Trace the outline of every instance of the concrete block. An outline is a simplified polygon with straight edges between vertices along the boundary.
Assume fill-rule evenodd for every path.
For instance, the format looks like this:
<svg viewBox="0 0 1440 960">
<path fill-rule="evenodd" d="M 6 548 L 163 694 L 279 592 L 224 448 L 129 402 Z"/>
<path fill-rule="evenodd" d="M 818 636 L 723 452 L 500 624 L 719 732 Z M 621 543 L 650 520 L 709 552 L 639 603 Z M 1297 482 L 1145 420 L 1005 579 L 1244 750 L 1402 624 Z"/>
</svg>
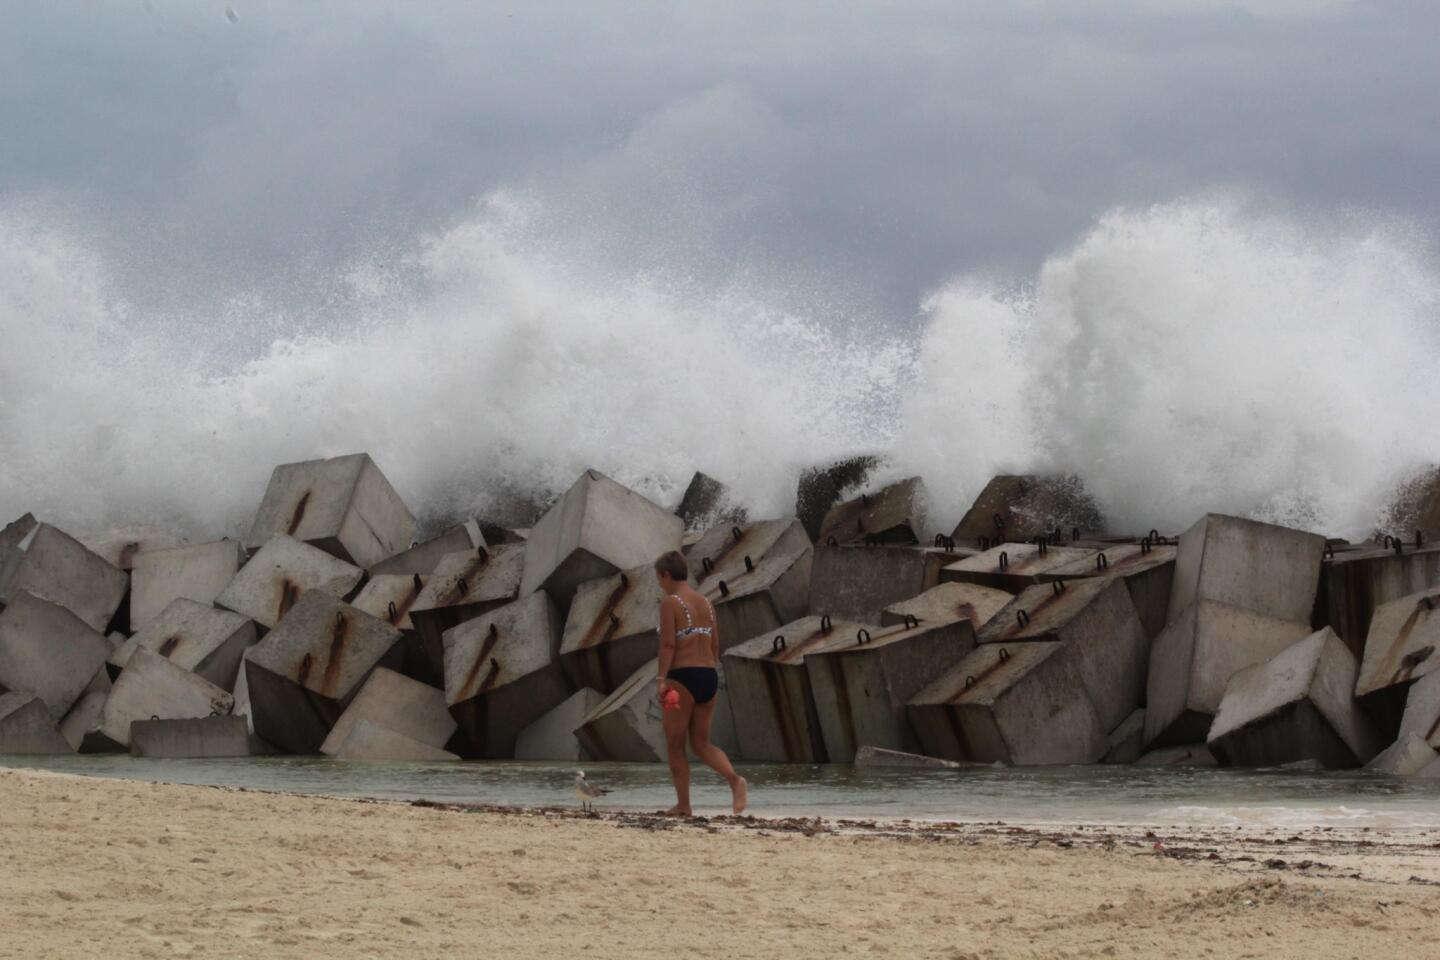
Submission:
<svg viewBox="0 0 1440 960">
<path fill-rule="evenodd" d="M 102 668 L 111 651 L 108 640 L 65 607 L 22 592 L 16 592 L 0 615 L 0 691 L 32 692 L 44 701 L 52 722 L 58 724 Z"/>
<path fill-rule="evenodd" d="M 577 691 L 559 705 L 524 728 L 516 737 L 515 760 L 540 761 L 584 761 L 593 759 L 577 737 L 574 732 L 604 699 L 604 694 L 587 687 Z"/>
<path fill-rule="evenodd" d="M 659 646 L 658 625 L 659 605 L 663 597 L 651 565 L 647 563 L 615 575 L 585 583 L 577 590 L 566 618 L 560 648 L 561 665 L 575 687 L 592 687 L 606 696 L 648 660 L 655 658 Z"/>
<path fill-rule="evenodd" d="M 128 590 L 129 578 L 126 574 L 87 549 L 77 540 L 48 524 L 36 525 L 11 553 L 7 568 L 0 572 L 0 605 L 11 603 L 16 595 L 23 592 L 64 606 L 94 630 L 104 632 Z"/>
<path fill-rule="evenodd" d="M 0 694 L 0 755 L 52 755 L 74 753 L 73 747 L 57 729 L 46 704 L 35 694 L 28 692 L 9 692 Z"/>
<path fill-rule="evenodd" d="M 880 621 L 881 626 L 891 626 L 904 623 L 908 616 L 923 622 L 958 618 L 970 620 L 977 632 L 1013 599 L 1011 593 L 974 584 L 955 582 L 948 582 L 932 586 L 911 599 L 891 604 L 882 610 Z"/>
<path fill-rule="evenodd" d="M 1363 658 L 1367 634 L 1375 610 L 1379 605 L 1440 586 L 1440 543 L 1429 543 L 1418 549 L 1403 543 L 1397 548 L 1371 545 L 1357 549 L 1339 550 L 1327 555 L 1322 566 L 1317 610 L 1323 622 L 1330 625 L 1358 658 Z"/>
<path fill-rule="evenodd" d="M 233 705 L 233 695 L 200 677 L 145 649 L 135 650 L 125 669 L 116 681 L 103 709 L 99 731 L 105 738 L 123 747 L 129 747 L 132 721 L 153 719 L 185 719 L 229 714 Z"/>
<path fill-rule="evenodd" d="M 1311 634 L 1266 661 L 1238 672 L 1230 679 L 1206 742 L 1211 752 L 1220 762 L 1231 765 L 1266 766 L 1312 759 L 1331 769 L 1357 767 L 1369 761 L 1384 748 L 1384 742 L 1353 698 L 1358 667 L 1353 655 L 1329 627 Z"/>
<path fill-rule="evenodd" d="M 248 549 L 255 551 L 281 534 L 312 545 L 341 560 L 362 568 L 373 566 L 411 546 L 415 527 L 414 517 L 367 453 L 276 466 L 245 542 Z"/>
<path fill-rule="evenodd" d="M 907 544 L 918 544 L 925 534 L 928 509 L 928 494 L 921 478 L 913 477 L 889 485 L 877 491 L 860 495 L 833 507 L 822 522 L 817 543 L 849 543 L 853 542 Z"/>
<path fill-rule="evenodd" d="M 747 513 L 744 507 L 733 503 L 725 484 L 701 472 L 696 472 L 686 490 L 676 510 L 687 530 L 705 529 L 718 524 L 730 525 L 745 522 Z"/>
<path fill-rule="evenodd" d="M 1104 529 L 1104 520 L 1098 508 L 1077 476 L 1043 476 L 999 475 L 990 480 L 952 533 L 952 538 L 959 544 L 977 543 L 983 538 L 993 543 L 1000 540 L 1023 541 L 1039 536 L 1051 536 L 1057 529 L 1068 536 L 1078 529 L 1082 535 L 1094 535 Z"/>
<path fill-rule="evenodd" d="M 973 551 L 936 547 L 844 544 L 832 545 L 823 542 L 815 548 L 811 580 L 811 612 L 872 625 L 881 625 L 884 609 L 890 605 L 913 599 L 940 582 L 941 570 L 972 555 Z"/>
<path fill-rule="evenodd" d="M 1382 604 L 1376 608 L 1367 635 L 1356 695 L 1365 696 L 1387 687 L 1408 684 L 1440 668 L 1440 589 L 1432 588 Z"/>
<path fill-rule="evenodd" d="M 571 689 L 561 667 L 558 654 L 562 623 L 558 608 L 545 592 L 538 592 L 448 630 L 443 636 L 446 702 L 477 757 L 493 759 L 513 758 L 517 733 L 568 698 Z"/>
<path fill-rule="evenodd" d="M 233 691 L 243 654 L 258 641 L 258 634 L 254 623 L 240 614 L 182 598 L 174 600 L 143 629 L 130 638 L 113 653 L 109 661 L 113 667 L 123 670 L 136 649 L 145 649 L 193 672 L 224 690 Z"/>
<path fill-rule="evenodd" d="M 1024 765 L 1095 763 L 1109 750 L 1106 732 L 1079 677 L 1061 654 L 1065 643 L 1039 640 L 1006 645 L 986 644 L 977 646 L 967 657 L 909 700 L 909 714 L 925 754 L 953 760 Z"/>
<path fill-rule="evenodd" d="M 1144 709 L 1139 707 L 1107 737 L 1108 749 L 1101 762 L 1109 764 L 1128 764 L 1136 762 L 1143 755 L 1144 739 Z"/>
<path fill-rule="evenodd" d="M 679 548 L 684 525 L 678 517 L 595 470 L 587 470 L 550 510 L 535 524 L 526 542 L 526 557 L 521 592 L 524 596 L 542 588 L 565 610 L 580 583 L 654 561 L 661 553 Z"/>
<path fill-rule="evenodd" d="M 238 541 L 222 540 L 214 542 L 145 551 L 136 555 L 133 561 L 131 581 L 130 626 L 132 630 L 142 630 L 174 600 L 182 598 L 206 605 L 211 605 L 239 571 L 244 562 L 243 547 Z"/>
<path fill-rule="evenodd" d="M 978 644 L 1009 644 L 1042 640 L 1058 640 L 1066 644 L 1060 655 L 1079 679 L 1090 698 L 1103 730 L 1112 731 L 1145 702 L 1150 644 L 1123 581 L 1113 578 L 1091 578 L 1039 584 L 1025 590 L 978 632 Z"/>
<path fill-rule="evenodd" d="M 1135 766 L 1188 767 L 1216 767 L 1219 763 L 1206 746 L 1198 744 L 1191 744 L 1157 749 L 1147 752 L 1135 762 Z"/>
<path fill-rule="evenodd" d="M 413 546 L 369 567 L 368 572 L 372 578 L 380 576 L 402 576 L 409 578 L 417 575 L 425 577 L 431 574 L 443 558 L 449 554 L 471 552 L 488 544 L 477 520 L 471 519 L 449 527 L 439 534 Z"/>
<path fill-rule="evenodd" d="M 1412 733 L 1402 733 L 1400 738 L 1366 764 L 1366 769 L 1372 772 L 1396 776 L 1412 776 L 1440 760 L 1440 754 L 1423 738 Z"/>
<path fill-rule="evenodd" d="M 1411 685 L 1407 693 L 1405 706 L 1400 726 L 1400 737 L 1404 738 L 1408 734 L 1415 734 L 1440 750 L 1440 672 L 1432 672 Z"/>
<path fill-rule="evenodd" d="M 1180 536 L 1167 623 L 1174 623 L 1181 613 L 1198 601 L 1221 603 L 1267 617 L 1309 623 L 1314 609 L 1325 542 L 1322 536 L 1264 523 L 1209 513 Z"/>
<path fill-rule="evenodd" d="M 1042 581 L 1065 580 L 1083 577 L 1119 578 L 1123 580 L 1129 592 L 1148 639 L 1153 640 L 1166 627 L 1178 548 L 1169 544 L 1154 544 L 1144 541 L 1137 543 L 1107 543 L 1092 556 L 1082 558 L 1040 574 L 1037 578 Z"/>
<path fill-rule="evenodd" d="M 245 669 L 255 734 L 289 753 L 316 754 L 334 725 L 374 669 L 379 666 L 397 667 L 401 658 L 400 630 L 320 591 L 305 592 L 282 622 L 246 654 Z"/>
<path fill-rule="evenodd" d="M 1202 600 L 1189 607 L 1170 623 L 1152 645 L 1146 696 L 1146 743 L 1149 748 L 1188 745 L 1205 739 L 1230 679 L 1242 669 L 1264 662 L 1311 633 L 1309 623 L 1266 616 L 1226 604 Z"/>
<path fill-rule="evenodd" d="M 119 748 L 100 733 L 104 707 L 112 688 L 112 681 L 107 669 L 103 668 L 98 671 L 74 705 L 59 724 L 59 730 L 76 753 L 98 753 L 114 751 Z"/>
<path fill-rule="evenodd" d="M 920 748 L 907 717 L 906 703 L 936 678 L 963 660 L 975 647 L 975 632 L 970 621 L 956 619 L 858 631 L 848 644 L 827 644 L 824 648 L 808 652 L 804 662 L 809 675 L 826 752 L 830 762 L 851 763 L 859 746 L 868 745 L 903 751 L 933 753 Z"/>
<path fill-rule="evenodd" d="M 445 556 L 426 580 L 420 593 L 409 608 L 409 619 L 414 631 L 406 636 L 406 672 L 429 683 L 443 687 L 444 654 L 442 637 L 447 630 L 513 602 L 520 594 L 525 558 L 525 547 L 517 543 L 494 547 L 482 547 Z"/>
<path fill-rule="evenodd" d="M 940 581 L 971 583 L 1017 593 L 1038 582 L 1042 574 L 1052 573 L 1051 579 L 1065 579 L 1052 574 L 1058 568 L 1081 564 L 1093 564 L 1098 551 L 1091 547 L 1052 546 L 1047 543 L 1021 543 L 1007 542 L 945 566 L 940 573 Z"/>
<path fill-rule="evenodd" d="M 454 735 L 458 725 L 447 709 L 444 692 L 384 667 L 376 667 L 336 722 L 320 748 L 320 753 L 334 756 L 359 722 L 366 721 L 436 748 L 443 748 Z"/>
<path fill-rule="evenodd" d="M 248 733 L 244 718 L 226 715 L 176 719 L 136 720 L 131 724 L 130 752 L 133 756 L 170 759 L 228 758 L 250 756 Z"/>
<path fill-rule="evenodd" d="M 783 554 L 773 552 L 733 578 L 708 581 L 702 591 L 714 608 L 721 652 L 741 642 L 777 629 L 784 624 L 805 615 L 809 608 L 813 550 L 808 544 L 801 551 Z"/>
<path fill-rule="evenodd" d="M 844 491 L 861 486 L 881 463 L 880 459 L 872 455 L 859 455 L 823 465 L 807 468 L 800 474 L 797 486 L 796 515 L 811 540 L 818 540 L 824 519 L 841 499 Z"/>
<path fill-rule="evenodd" d="M 832 644 L 852 644 L 861 625 L 813 615 L 785 625 L 773 633 L 767 633 L 730 647 L 723 657 L 740 756 L 749 761 L 819 763 L 829 762 L 805 657 Z"/>
<path fill-rule="evenodd" d="M 868 746 L 858 748 L 854 761 L 854 767 L 861 769 L 962 769 L 965 764 L 954 761 Z"/>
<path fill-rule="evenodd" d="M 575 735 L 592 758 L 603 761 L 664 762 L 667 754 L 664 735 L 662 710 L 655 698 L 658 660 L 653 659 L 641 667 L 590 712 L 575 730 Z M 711 741 L 733 758 L 739 756 L 735 735 L 735 720 L 730 704 L 726 674 L 722 666 L 719 670 L 719 689 L 711 734 Z"/>
<path fill-rule="evenodd" d="M 360 720 L 351 730 L 345 739 L 338 746 L 333 755 L 334 759 L 350 762 L 372 762 L 393 763 L 416 762 L 452 762 L 460 759 L 456 754 L 413 739 L 402 734 L 385 728 L 366 720 Z"/>
<path fill-rule="evenodd" d="M 244 615 L 266 629 L 273 629 L 306 593 L 313 591 L 339 600 L 351 595 L 362 582 L 364 571 L 308 544 L 279 533 L 270 539 L 236 575 L 215 600 L 217 605 Z"/>
</svg>

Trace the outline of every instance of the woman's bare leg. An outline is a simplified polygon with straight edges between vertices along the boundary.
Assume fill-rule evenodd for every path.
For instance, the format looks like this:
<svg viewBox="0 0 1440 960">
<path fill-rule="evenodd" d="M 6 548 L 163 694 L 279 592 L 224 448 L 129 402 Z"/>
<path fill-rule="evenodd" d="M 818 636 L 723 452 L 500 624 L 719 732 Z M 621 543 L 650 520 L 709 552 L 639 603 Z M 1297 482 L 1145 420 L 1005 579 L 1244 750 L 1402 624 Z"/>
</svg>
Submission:
<svg viewBox="0 0 1440 960">
<path fill-rule="evenodd" d="M 710 732 L 717 701 L 712 699 L 706 703 L 695 706 L 689 722 L 690 746 L 698 758 L 726 780 L 732 791 L 732 810 L 737 815 L 743 812 L 748 804 L 748 782 L 735 771 L 727 755 L 710 741 Z"/>
<path fill-rule="evenodd" d="M 662 710 L 662 717 L 667 749 L 667 759 L 678 802 L 665 813 L 672 815 L 690 816 L 692 811 L 689 791 L 690 781 L 690 770 L 686 749 L 687 733 L 695 706 L 693 698 L 688 691 L 676 685 L 680 692 L 680 709 Z"/>
</svg>

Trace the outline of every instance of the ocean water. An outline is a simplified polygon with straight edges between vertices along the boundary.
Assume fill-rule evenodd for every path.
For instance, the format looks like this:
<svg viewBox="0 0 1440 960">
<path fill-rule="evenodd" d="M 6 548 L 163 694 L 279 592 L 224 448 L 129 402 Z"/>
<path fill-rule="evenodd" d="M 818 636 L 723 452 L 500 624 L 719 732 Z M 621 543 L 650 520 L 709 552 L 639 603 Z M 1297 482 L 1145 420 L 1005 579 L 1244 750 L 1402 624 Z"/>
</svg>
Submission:
<svg viewBox="0 0 1440 960">
<path fill-rule="evenodd" d="M 258 279 L 251 293 L 198 304 L 183 315 L 154 312 L 128 299 L 124 281 L 78 234 L 24 212 L 0 208 L 0 520 L 31 510 L 81 535 L 156 525 L 196 538 L 243 532 L 275 463 L 367 450 L 423 519 L 497 512 L 562 491 L 586 466 L 601 469 L 663 503 L 674 504 L 696 468 L 723 479 L 758 516 L 790 513 L 800 466 L 860 450 L 888 453 L 887 476 L 923 474 L 932 492 L 931 527 L 947 531 L 991 474 L 1001 471 L 1065 470 L 1083 475 L 1117 531 L 1181 530 L 1207 509 L 1253 516 L 1351 537 L 1369 534 L 1398 481 L 1440 457 L 1440 279 L 1426 238 L 1396 220 L 1281 216 L 1236 200 L 1201 198 L 1108 213 L 1024 277 L 958 276 L 932 290 L 909 316 L 867 316 L 817 293 L 809 310 L 738 277 L 726 290 L 694 290 L 683 261 L 664 271 L 615 276 L 533 227 L 547 212 L 536 198 L 494 195 L 448 230 L 364 261 L 317 268 L 331 293 L 326 311 L 304 312 Z"/>
<path fill-rule="evenodd" d="M 1387 830 L 1440 829 L 1440 781 L 1393 778 L 1360 773 L 1089 766 L 1046 768 L 966 768 L 958 770 L 856 770 L 847 765 L 740 765 L 751 785 L 752 814 L 765 817 L 802 816 L 933 820 L 996 821 L 1019 824 L 1067 823 L 1292 829 L 1334 828 Z M 527 806 L 576 804 L 571 788 L 575 765 L 539 763 L 353 764 L 317 758 L 256 758 L 237 760 L 163 760 L 101 755 L 58 757 L 0 757 L 0 765 L 115 778 L 236 787 L 311 795 Z M 591 781 L 614 790 L 602 807 L 650 812 L 665 809 L 675 800 L 663 765 L 595 763 L 584 766 Z M 722 780 L 697 767 L 693 775 L 692 796 L 697 813 L 726 813 L 729 794 Z"/>
</svg>

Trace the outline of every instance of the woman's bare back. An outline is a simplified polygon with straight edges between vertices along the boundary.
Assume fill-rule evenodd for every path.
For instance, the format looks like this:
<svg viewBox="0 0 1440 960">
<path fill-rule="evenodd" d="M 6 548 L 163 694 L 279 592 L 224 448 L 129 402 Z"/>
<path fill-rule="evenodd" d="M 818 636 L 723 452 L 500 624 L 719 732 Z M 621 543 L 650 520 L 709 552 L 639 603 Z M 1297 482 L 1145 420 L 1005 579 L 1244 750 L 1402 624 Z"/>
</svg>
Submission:
<svg viewBox="0 0 1440 960">
<path fill-rule="evenodd" d="M 707 598 L 687 585 L 682 585 L 677 592 L 666 597 L 662 603 L 671 611 L 675 633 L 675 652 L 670 668 L 689 667 L 718 667 L 718 634 L 713 608 Z"/>
</svg>

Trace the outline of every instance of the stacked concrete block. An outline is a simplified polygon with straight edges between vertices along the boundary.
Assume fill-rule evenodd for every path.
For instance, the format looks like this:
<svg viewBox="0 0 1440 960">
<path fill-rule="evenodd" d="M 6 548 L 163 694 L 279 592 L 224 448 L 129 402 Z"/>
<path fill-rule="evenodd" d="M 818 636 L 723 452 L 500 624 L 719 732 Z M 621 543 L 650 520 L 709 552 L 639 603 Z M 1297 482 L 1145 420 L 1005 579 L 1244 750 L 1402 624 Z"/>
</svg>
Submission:
<svg viewBox="0 0 1440 960">
<path fill-rule="evenodd" d="M 351 762 L 392 763 L 433 762 L 452 762 L 460 759 L 458 755 L 410 737 L 366 720 L 361 720 L 352 727 L 344 740 L 338 743 L 333 754 L 333 759 Z"/>
<path fill-rule="evenodd" d="M 523 596 L 543 588 L 562 609 L 567 608 L 579 584 L 652 561 L 661 554 L 680 547 L 684 524 L 678 517 L 595 470 L 587 470 L 533 527 L 526 542 L 526 557 L 521 592 Z"/>
<path fill-rule="evenodd" d="M 574 732 L 606 697 L 598 691 L 587 687 L 577 691 L 559 705 L 524 728 L 516 737 L 515 760 L 538 761 L 584 761 L 593 759 Z"/>
<path fill-rule="evenodd" d="M 84 547 L 80 542 L 51 525 L 42 523 L 33 528 L 11 549 L 5 568 L 0 570 L 0 605 L 9 604 L 21 592 L 64 606 L 94 630 L 104 632 L 125 596 L 129 583 L 128 575 Z"/>
<path fill-rule="evenodd" d="M 133 631 L 143 629 L 175 600 L 181 598 L 207 605 L 211 605 L 239 571 L 244 562 L 244 550 L 238 541 L 222 540 L 215 542 L 144 551 L 133 559 L 131 582 L 130 626 Z"/>
<path fill-rule="evenodd" d="M 397 667 L 401 658 L 400 630 L 320 591 L 307 591 L 276 628 L 246 654 L 245 667 L 254 731 L 261 738 L 290 753 L 312 754 L 318 752 L 336 721 L 377 666 Z"/>
<path fill-rule="evenodd" d="M 818 540 L 821 528 L 825 518 L 839 501 L 845 490 L 861 486 L 880 464 L 879 458 L 871 455 L 861 455 L 806 469 L 800 475 L 797 486 L 796 515 L 811 540 Z"/>
<path fill-rule="evenodd" d="M 941 581 L 971 583 L 1016 593 L 1040 581 L 1042 575 L 1051 573 L 1051 579 L 1065 579 L 1054 574 L 1054 570 L 1072 565 L 1093 563 L 1098 551 L 1090 547 L 1054 546 L 1044 543 L 1024 543 L 1006 542 L 970 557 L 966 557 L 944 567 L 940 574 Z"/>
<path fill-rule="evenodd" d="M 1415 734 L 1402 732 L 1400 738 L 1366 764 L 1366 769 L 1371 772 L 1396 776 L 1413 776 L 1440 760 L 1440 753 L 1422 737 Z"/>
<path fill-rule="evenodd" d="M 1368 631 L 1376 608 L 1381 605 L 1440 585 L 1440 541 L 1416 548 L 1411 542 L 1392 545 L 1371 545 L 1356 549 L 1340 549 L 1328 554 L 1322 568 L 1317 609 L 1322 622 L 1330 625 L 1358 658 L 1363 658 Z"/>
<path fill-rule="evenodd" d="M 276 466 L 245 542 L 248 549 L 257 551 L 279 534 L 313 545 L 339 559 L 360 567 L 371 567 L 411 546 L 415 527 L 414 517 L 367 453 Z"/>
<path fill-rule="evenodd" d="M 811 612 L 881 626 L 885 607 L 912 599 L 940 583 L 941 569 L 973 555 L 974 551 L 952 549 L 948 547 L 840 544 L 832 545 L 823 542 L 815 548 L 811 580 Z"/>
<path fill-rule="evenodd" d="M 522 599 L 453 628 L 444 633 L 445 699 L 476 757 L 499 759 L 513 757 L 518 732 L 568 698 L 571 688 L 560 665 L 558 654 L 562 622 L 557 606 L 545 592 L 534 592 Z"/>
<path fill-rule="evenodd" d="M 408 578 L 418 575 L 424 577 L 432 573 L 443 558 L 449 554 L 473 551 L 488 544 L 477 521 L 472 519 L 448 528 L 441 533 L 425 541 L 414 545 L 368 568 L 371 578 L 383 576 L 402 576 Z"/>
<path fill-rule="evenodd" d="M 861 628 L 848 643 L 829 644 L 806 655 L 805 662 L 814 696 L 826 753 L 831 762 L 850 763 L 859 746 L 867 745 L 915 753 L 918 745 L 906 713 L 906 703 L 936 677 L 963 660 L 975 647 L 975 633 L 970 620 L 956 620 L 911 624 L 873 630 Z"/>
<path fill-rule="evenodd" d="M 216 598 L 216 604 L 247 617 L 266 629 L 274 628 L 304 596 L 313 591 L 337 600 L 348 597 L 359 587 L 364 577 L 364 571 L 323 551 L 284 534 L 277 534 L 265 543 Z"/>
<path fill-rule="evenodd" d="M 952 760 L 1023 765 L 1094 763 L 1109 751 L 1107 732 L 1079 676 L 1062 654 L 1064 642 L 1039 640 L 1012 644 L 982 644 L 937 680 L 910 699 L 909 713 L 924 754 Z"/>
<path fill-rule="evenodd" d="M 106 667 L 97 672 L 74 705 L 59 724 L 59 730 L 76 753 L 98 753 L 115 751 L 118 747 L 101 734 L 100 730 L 105 704 L 112 690 L 112 681 Z"/>
<path fill-rule="evenodd" d="M 1036 477 L 1032 476 L 1000 475 L 990 480 L 952 533 L 952 538 L 958 543 L 1024 541 L 1039 536 L 1052 536 L 1057 530 L 1066 536 L 1072 536 L 1078 530 L 1082 536 L 1094 536 L 1103 529 L 1104 521 L 1094 501 L 1078 478 L 1073 476 Z"/>
<path fill-rule="evenodd" d="M 1440 589 L 1432 588 L 1379 605 L 1375 610 L 1366 639 L 1364 656 L 1356 689 L 1357 696 L 1365 696 L 1390 687 L 1404 686 L 1440 668 Z"/>
<path fill-rule="evenodd" d="M 1117 579 L 1083 579 L 1074 581 L 1039 584 L 1024 591 L 979 631 L 977 643 L 1010 645 L 1043 640 L 1057 640 L 1065 644 L 1060 656 L 1079 680 L 1091 700 L 1102 727 L 1108 734 L 1144 703 L 1150 645 L 1124 583 Z"/>
<path fill-rule="evenodd" d="M 1230 679 L 1206 742 L 1213 755 L 1224 764 L 1249 766 L 1276 765 L 1314 759 L 1329 769 L 1361 766 L 1379 753 L 1385 744 L 1353 698 L 1358 669 L 1354 656 L 1328 626 L 1304 638 L 1269 660 L 1240 671 Z"/>
<path fill-rule="evenodd" d="M 1092 557 L 1081 558 L 1038 575 L 1041 581 L 1066 580 L 1082 577 L 1118 578 L 1124 581 L 1148 638 L 1154 640 L 1166 627 L 1178 548 L 1173 545 L 1152 543 L 1148 540 L 1137 543 L 1107 543 Z"/>
<path fill-rule="evenodd" d="M 852 644 L 861 625 L 813 615 L 785 625 L 773 634 L 768 633 L 731 647 L 723 656 L 740 755 L 749 761 L 820 763 L 829 761 L 806 660 L 807 654 L 824 650 L 828 644 Z"/>
<path fill-rule="evenodd" d="M 663 726 L 663 711 L 656 699 L 658 660 L 651 660 L 642 666 L 590 712 L 575 730 L 575 734 L 586 751 L 597 761 L 661 762 L 667 758 L 667 751 Z M 740 756 L 736 738 L 736 724 L 730 702 L 726 674 L 722 666 L 719 670 L 719 688 L 712 722 L 711 741 L 733 758 Z"/>
<path fill-rule="evenodd" d="M 1014 599 L 1008 592 L 969 583 L 947 582 L 933 586 L 911 599 L 889 605 L 882 610 L 880 620 L 881 626 L 891 626 L 904 623 L 911 618 L 924 622 L 959 618 L 969 620 L 977 632 Z"/>
<path fill-rule="evenodd" d="M 144 628 L 123 643 L 111 656 L 109 662 L 117 671 L 124 668 L 137 649 L 144 649 L 158 655 L 228 691 L 233 690 L 243 654 L 259 640 L 255 624 L 240 614 L 182 598 L 174 600 Z"/>
<path fill-rule="evenodd" d="M 131 724 L 136 720 L 193 718 L 230 714 L 234 697 L 223 689 L 145 649 L 135 651 L 124 670 L 116 681 L 102 711 L 99 733 L 120 747 L 129 747 Z"/>
<path fill-rule="evenodd" d="M 43 700 L 53 723 L 58 724 L 81 696 L 109 656 L 112 648 L 108 640 L 67 608 L 22 591 L 11 595 L 8 605 L 0 613 L 0 691 L 33 693 Z"/>
<path fill-rule="evenodd" d="M 10 692 L 0 694 L 0 755 L 44 755 L 67 754 L 74 752 L 72 746 L 58 730 L 45 703 L 35 694 L 27 692 Z"/>
<path fill-rule="evenodd" d="M 1202 518 L 1180 537 L 1166 628 L 1154 642 L 1147 690 L 1146 739 L 1150 747 L 1193 744 L 1204 740 L 1227 683 L 1239 671 L 1267 660 L 1309 634 L 1325 540 L 1320 536 L 1253 521 L 1211 514 Z"/>
<path fill-rule="evenodd" d="M 130 726 L 130 753 L 134 756 L 161 759 L 196 759 L 245 757 L 250 755 L 247 726 L 244 717 L 217 715 L 191 718 L 136 720 Z"/>
<path fill-rule="evenodd" d="M 802 551 L 787 553 L 773 552 L 762 560 L 748 564 L 745 570 L 734 577 L 710 581 L 703 592 L 714 608 L 721 652 L 733 645 L 771 631 L 805 614 L 810 606 L 810 585 L 814 550 L 807 545 Z"/>
<path fill-rule="evenodd" d="M 483 546 L 472 550 L 446 555 L 438 564 L 409 608 L 408 615 L 413 631 L 406 636 L 406 672 L 437 686 L 444 683 L 443 634 L 454 627 L 513 602 L 520 595 L 526 554 L 524 545 L 508 544 L 492 548 Z"/>
<path fill-rule="evenodd" d="M 1136 709 L 1119 727 L 1111 731 L 1107 739 L 1108 749 L 1101 762 L 1109 764 L 1127 764 L 1136 762 L 1143 755 L 1144 739 L 1144 709 Z"/>
<path fill-rule="evenodd" d="M 356 724 L 363 721 L 379 726 L 435 748 L 443 748 L 454 736 L 457 726 L 447 707 L 444 692 L 384 667 L 377 667 L 369 677 L 338 719 L 320 748 L 321 754 L 336 755 Z"/>
<path fill-rule="evenodd" d="M 831 509 L 821 526 L 817 543 L 843 543 L 858 542 L 873 543 L 916 544 L 924 536 L 928 506 L 928 494 L 921 478 L 913 477 L 889 485 L 873 493 L 862 494 Z"/>
<path fill-rule="evenodd" d="M 1400 737 L 1412 734 L 1417 735 L 1440 750 L 1440 671 L 1428 674 L 1410 686 L 1400 726 Z"/>
<path fill-rule="evenodd" d="M 649 563 L 582 585 L 576 593 L 567 615 L 560 647 L 561 664 L 575 687 L 591 687 L 607 695 L 646 662 L 655 657 L 659 645 L 658 626 L 659 605 L 664 596 Z"/>
<path fill-rule="evenodd" d="M 701 472 L 696 472 L 682 497 L 676 511 L 688 531 L 703 529 L 719 524 L 733 524 L 746 522 L 746 509 L 733 503 L 725 484 Z"/>
</svg>

